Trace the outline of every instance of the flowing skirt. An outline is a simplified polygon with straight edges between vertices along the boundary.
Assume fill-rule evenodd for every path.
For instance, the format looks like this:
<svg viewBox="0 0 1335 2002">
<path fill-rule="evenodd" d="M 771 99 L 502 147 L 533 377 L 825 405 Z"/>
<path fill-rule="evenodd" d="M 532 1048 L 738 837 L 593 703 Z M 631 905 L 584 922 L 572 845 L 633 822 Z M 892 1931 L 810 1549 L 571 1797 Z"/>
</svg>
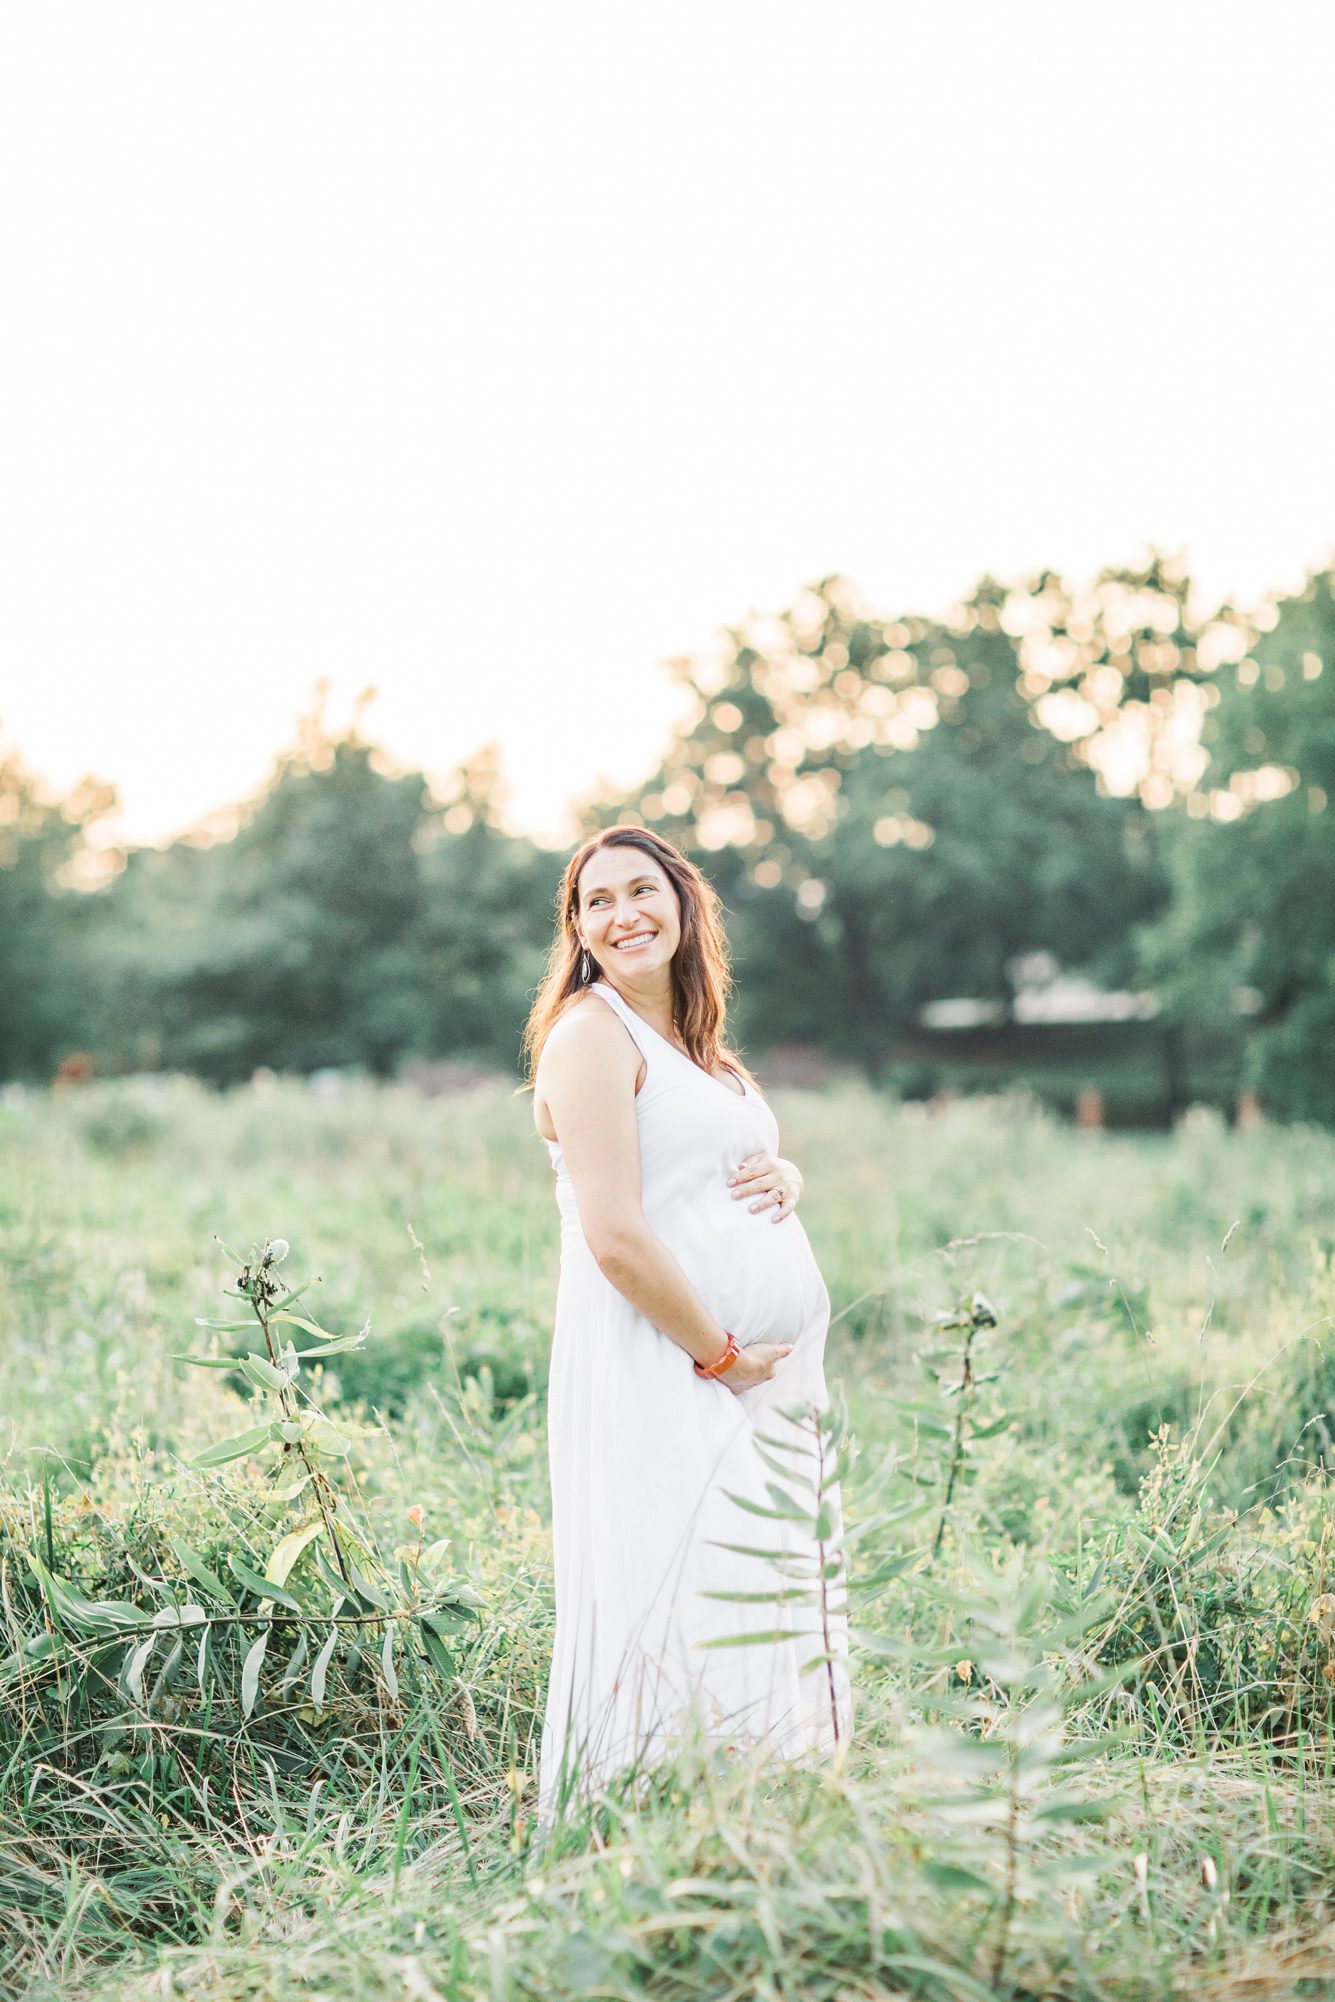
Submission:
<svg viewBox="0 0 1335 2002">
<path fill-rule="evenodd" d="M 699 1723 L 712 1743 L 765 1746 L 784 1756 L 831 1748 L 850 1735 L 852 1716 L 842 1578 L 829 1581 L 823 1607 L 819 1588 L 775 1601 L 816 1570 L 817 1546 L 811 1526 L 753 1511 L 777 1506 L 766 1483 L 776 1483 L 814 1515 L 819 1462 L 793 1449 L 814 1447 L 813 1433 L 780 1414 L 790 1406 L 822 1411 L 828 1403 L 822 1364 L 830 1301 L 813 1259 L 796 1315 L 795 1347 L 769 1381 L 739 1395 L 696 1375 L 687 1354 L 637 1312 L 604 1276 L 577 1233 L 565 1234 L 552 1355 L 548 1412 L 556 1598 L 556 1634 L 542 1739 L 539 1810 L 549 1814 L 567 1790 L 586 1791 L 627 1767 L 649 1768 L 671 1752 L 684 1731 Z M 833 1537 L 841 1532 L 838 1488 L 823 1493 Z M 765 1449 L 774 1465 L 766 1465 L 756 1434 L 787 1442 Z M 740 1635 L 759 1636 L 744 1644 L 710 1645 Z M 753 1594 L 743 1601 L 710 1595 Z"/>
</svg>

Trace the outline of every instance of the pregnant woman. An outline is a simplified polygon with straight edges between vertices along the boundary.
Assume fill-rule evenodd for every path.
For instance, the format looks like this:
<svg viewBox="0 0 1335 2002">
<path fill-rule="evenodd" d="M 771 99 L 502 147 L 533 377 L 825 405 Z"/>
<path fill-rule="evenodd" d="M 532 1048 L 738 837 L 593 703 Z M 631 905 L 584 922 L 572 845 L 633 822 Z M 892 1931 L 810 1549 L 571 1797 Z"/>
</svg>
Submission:
<svg viewBox="0 0 1335 2002">
<path fill-rule="evenodd" d="M 830 1299 L 794 1206 L 802 1190 L 798 1170 L 778 1156 L 778 1125 L 752 1078 L 723 1042 L 728 959 L 713 888 L 671 844 L 648 830 L 624 826 L 602 832 L 577 852 L 562 878 L 557 939 L 525 1033 L 536 1124 L 551 1153 L 561 1225 L 561 1264 L 548 1396 L 557 1625 L 541 1750 L 539 1812 L 627 1767 L 649 1767 L 693 1724 L 720 1745 L 763 1745 L 787 1756 L 846 1740 L 852 1716 L 840 1591 L 822 1627 L 792 1583 L 811 1574 L 814 1545 L 802 1526 L 745 1512 L 731 1496 L 773 1507 L 756 1430 L 792 1442 L 774 1457 L 795 1476 L 812 1473 L 811 1437 L 781 1415 L 789 1406 L 825 1407 L 823 1356 Z M 743 1631 L 767 1637 L 745 1645 L 703 1646 Z M 757 1549 L 791 1553 L 786 1577 Z M 828 1495 L 838 1533 L 838 1489 Z M 740 1604 L 713 1594 L 751 1594 Z"/>
</svg>

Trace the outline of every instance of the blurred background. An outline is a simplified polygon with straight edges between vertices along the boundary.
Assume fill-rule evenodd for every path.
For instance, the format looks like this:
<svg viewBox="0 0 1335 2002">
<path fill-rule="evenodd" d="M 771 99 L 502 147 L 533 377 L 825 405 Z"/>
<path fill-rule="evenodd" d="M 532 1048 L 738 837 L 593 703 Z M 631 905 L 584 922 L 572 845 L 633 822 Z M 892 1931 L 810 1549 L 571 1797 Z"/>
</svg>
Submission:
<svg viewBox="0 0 1335 2002">
<path fill-rule="evenodd" d="M 406 1076 L 427 1093 L 516 1069 L 520 1031 L 550 938 L 559 868 L 582 832 L 621 820 L 655 826 L 694 855 L 724 897 L 738 983 L 731 1028 L 766 1082 L 817 1085 L 843 1071 L 915 1100 L 1025 1086 L 1080 1124 L 1166 1127 L 1197 1103 L 1237 1121 L 1335 1121 L 1335 509 L 1329 476 L 1335 391 L 1319 300 L 1333 152 L 1322 92 L 1335 50 L 1335 17 L 1316 6 L 900 9 L 758 5 L 637 10 L 587 3 L 571 9 L 50 8 L 7 17 L 0 74 L 0 171 L 21 196 L 3 226 L 19 306 L 2 335 L 7 468 L 0 484 L 0 1078 L 7 1088 L 172 1071 L 225 1087 L 265 1074 Z"/>
</svg>

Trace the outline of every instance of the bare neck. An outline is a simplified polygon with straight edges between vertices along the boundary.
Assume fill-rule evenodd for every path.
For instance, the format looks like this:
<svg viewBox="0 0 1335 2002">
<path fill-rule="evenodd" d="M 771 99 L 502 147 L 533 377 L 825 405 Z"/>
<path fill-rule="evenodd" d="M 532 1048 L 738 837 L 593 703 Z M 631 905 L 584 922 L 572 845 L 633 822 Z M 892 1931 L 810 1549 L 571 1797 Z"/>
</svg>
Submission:
<svg viewBox="0 0 1335 2002">
<path fill-rule="evenodd" d="M 670 982 L 666 976 L 651 989 L 632 988 L 610 980 L 605 971 L 601 977 L 637 1015 L 669 1043 L 677 1043 L 672 1012 L 672 996 Z"/>
</svg>

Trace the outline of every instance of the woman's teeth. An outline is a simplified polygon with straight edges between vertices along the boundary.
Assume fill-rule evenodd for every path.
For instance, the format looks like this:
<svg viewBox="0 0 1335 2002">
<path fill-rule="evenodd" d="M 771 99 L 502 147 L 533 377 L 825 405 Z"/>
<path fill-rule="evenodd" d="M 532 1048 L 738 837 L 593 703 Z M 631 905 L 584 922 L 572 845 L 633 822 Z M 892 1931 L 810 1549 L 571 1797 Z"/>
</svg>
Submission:
<svg viewBox="0 0 1335 2002">
<path fill-rule="evenodd" d="M 629 940 L 617 942 L 613 949 L 624 952 L 637 950 L 652 943 L 652 935 L 639 935 Z"/>
</svg>

